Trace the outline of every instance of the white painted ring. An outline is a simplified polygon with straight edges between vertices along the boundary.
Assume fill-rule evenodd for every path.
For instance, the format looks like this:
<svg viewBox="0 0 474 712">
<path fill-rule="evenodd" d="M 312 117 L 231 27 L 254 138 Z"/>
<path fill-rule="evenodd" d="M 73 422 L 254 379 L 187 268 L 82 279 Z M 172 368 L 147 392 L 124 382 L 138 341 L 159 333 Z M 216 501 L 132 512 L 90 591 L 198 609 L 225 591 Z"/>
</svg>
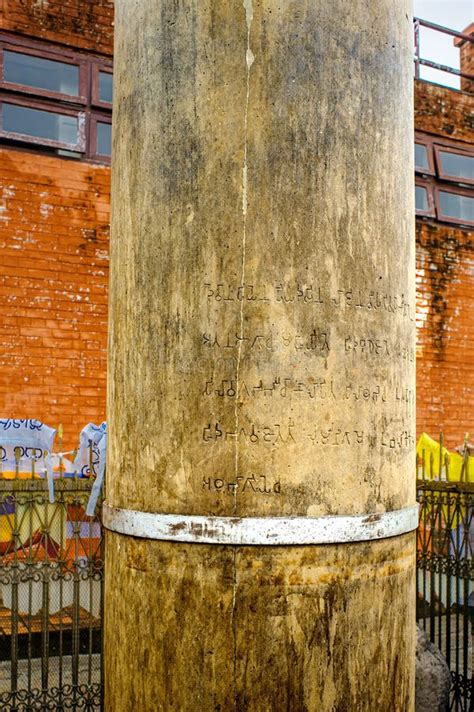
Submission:
<svg viewBox="0 0 474 712">
<path fill-rule="evenodd" d="M 418 525 L 418 504 L 394 511 L 360 515 L 341 515 L 316 517 L 226 517 L 153 513 L 117 508 L 104 503 L 102 514 L 103 525 L 108 529 L 121 534 L 142 538 L 187 543 L 198 543 L 224 545 L 298 545 L 348 543 L 381 539 L 398 536 L 416 529 Z"/>
</svg>

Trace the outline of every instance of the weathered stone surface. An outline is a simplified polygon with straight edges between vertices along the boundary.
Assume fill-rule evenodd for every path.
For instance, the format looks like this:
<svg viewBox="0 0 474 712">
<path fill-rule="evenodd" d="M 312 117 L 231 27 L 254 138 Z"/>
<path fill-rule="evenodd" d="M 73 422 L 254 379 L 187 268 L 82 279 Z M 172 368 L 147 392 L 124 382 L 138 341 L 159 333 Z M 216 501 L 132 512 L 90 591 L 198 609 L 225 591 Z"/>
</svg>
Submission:
<svg viewBox="0 0 474 712">
<path fill-rule="evenodd" d="M 414 272 L 411 82 L 407 83 L 411 37 L 403 3 L 376 2 L 369 19 L 366 2 L 304 2 L 301 7 L 271 1 L 255 3 L 247 21 L 243 3 L 179 2 L 179 4 L 118 2 L 113 188 L 109 414 L 111 422 L 108 498 L 116 506 L 186 514 L 307 515 L 372 512 L 401 507 L 414 501 L 412 469 L 415 283 Z M 263 475 L 273 493 L 262 495 Z"/>
<path fill-rule="evenodd" d="M 132 709 L 148 712 L 244 711 L 253 712 L 412 712 L 414 696 L 414 625 L 408 602 L 414 595 L 414 534 L 371 544 L 313 547 L 224 547 L 151 542 L 109 533 L 107 543 L 108 602 L 105 608 L 106 699 L 109 712 L 128 712 Z"/>
<path fill-rule="evenodd" d="M 177 3 L 117 1 L 111 263 L 108 500 L 114 506 L 154 512 L 234 516 L 310 516 L 380 512 L 410 505 L 414 500 L 414 259 L 412 181 L 411 21 L 408 2 L 325 1 L 221 3 L 191 0 Z M 143 542 L 110 533 L 107 543 L 107 708 L 116 712 L 134 707 L 143 710 L 272 710 L 412 712 L 414 699 L 414 619 L 405 613 L 414 609 L 414 536 L 342 547 L 224 547 Z"/>
<path fill-rule="evenodd" d="M 415 695 L 415 712 L 447 712 L 449 708 L 449 693 L 451 685 L 451 678 L 449 669 L 445 659 L 438 648 L 430 641 L 426 633 L 417 625 L 416 670 Z"/>
</svg>

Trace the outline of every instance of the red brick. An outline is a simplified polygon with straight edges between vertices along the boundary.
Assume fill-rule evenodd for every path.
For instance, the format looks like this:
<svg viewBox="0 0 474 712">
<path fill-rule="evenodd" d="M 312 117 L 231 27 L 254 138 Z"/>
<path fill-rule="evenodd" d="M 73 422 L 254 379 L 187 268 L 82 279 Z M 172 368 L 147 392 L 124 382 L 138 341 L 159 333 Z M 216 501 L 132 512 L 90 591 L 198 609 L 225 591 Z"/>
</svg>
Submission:
<svg viewBox="0 0 474 712">
<path fill-rule="evenodd" d="M 436 437 L 442 428 L 445 434 L 448 446 L 453 447 L 460 444 L 466 431 L 474 432 L 474 413 L 472 406 L 474 395 L 474 347 L 472 343 L 472 305 L 474 290 L 474 246 L 471 232 L 435 223 L 417 221 L 417 265 L 419 278 L 417 301 L 419 315 L 421 306 L 428 310 L 426 319 L 420 320 L 417 330 L 417 432 L 426 431 Z"/>
<path fill-rule="evenodd" d="M 64 422 L 64 447 L 75 447 L 82 426 L 90 420 L 101 422 L 105 417 L 105 393 L 108 259 L 98 259 L 95 252 L 99 249 L 108 257 L 108 239 L 110 168 L 71 161 L 45 155 L 0 149 L 0 185 L 7 186 L 13 197 L 6 199 L 4 216 L 8 218 L 4 228 L 6 243 L 20 248 L 4 247 L 0 254 L 0 308 L 2 332 L 0 395 L 0 411 L 19 417 L 37 417 L 54 426 Z M 43 203 L 56 206 L 48 212 L 40 212 Z M 101 196 L 101 209 L 97 210 L 97 195 Z"/>
<path fill-rule="evenodd" d="M 50 0 L 46 3 L 29 0 L 1 0 L 0 7 L 0 28 L 4 30 L 59 42 L 75 48 L 87 49 L 104 54 L 111 55 L 113 50 L 113 2 L 109 0 L 97 0 L 86 2 L 82 0 Z"/>
<path fill-rule="evenodd" d="M 415 80 L 414 94 L 415 114 L 415 130 L 434 134 L 443 137 L 472 143 L 472 95 L 460 92 L 422 80 Z"/>
</svg>

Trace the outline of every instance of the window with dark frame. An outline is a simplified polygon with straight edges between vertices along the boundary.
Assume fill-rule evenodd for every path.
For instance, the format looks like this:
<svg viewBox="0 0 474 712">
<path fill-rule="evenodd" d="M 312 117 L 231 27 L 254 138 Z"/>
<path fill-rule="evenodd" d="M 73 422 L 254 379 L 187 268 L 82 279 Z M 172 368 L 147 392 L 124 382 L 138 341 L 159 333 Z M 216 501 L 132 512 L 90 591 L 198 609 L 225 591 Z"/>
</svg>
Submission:
<svg viewBox="0 0 474 712">
<path fill-rule="evenodd" d="M 24 147 L 41 148 L 61 155 L 75 157 L 105 163 L 110 162 L 111 148 L 112 86 L 112 62 L 104 58 L 68 50 L 46 43 L 0 34 L 0 142 Z"/>
<path fill-rule="evenodd" d="M 417 214 L 428 217 L 435 217 L 434 203 L 430 189 L 429 184 L 424 181 L 417 179 L 415 185 L 415 209 Z"/>
<path fill-rule="evenodd" d="M 468 152 L 450 147 L 434 144 L 434 150 L 439 177 L 443 180 L 459 182 L 465 184 L 470 185 L 474 184 L 474 153 L 470 154 Z"/>
<path fill-rule="evenodd" d="M 440 185 L 435 190 L 438 208 L 438 215 L 443 219 L 461 224 L 474 224 L 474 193 L 471 194 L 467 191 L 459 191 L 454 188 Z"/>
<path fill-rule="evenodd" d="M 474 226 L 474 151 L 469 145 L 424 134 L 415 133 L 415 208 L 417 216 L 435 218 L 439 221 L 466 226 Z"/>
<path fill-rule="evenodd" d="M 415 170 L 426 175 L 435 175 L 433 155 L 428 146 L 420 141 L 415 140 Z"/>
</svg>

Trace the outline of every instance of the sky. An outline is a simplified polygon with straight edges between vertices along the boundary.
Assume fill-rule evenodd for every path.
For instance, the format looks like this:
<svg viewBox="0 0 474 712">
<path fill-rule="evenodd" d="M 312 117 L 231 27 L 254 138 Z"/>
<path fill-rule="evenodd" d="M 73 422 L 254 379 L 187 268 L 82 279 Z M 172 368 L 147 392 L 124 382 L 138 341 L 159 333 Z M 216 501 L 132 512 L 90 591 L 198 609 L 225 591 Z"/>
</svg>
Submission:
<svg viewBox="0 0 474 712">
<path fill-rule="evenodd" d="M 474 0 L 413 0 L 413 10 L 415 16 L 462 32 L 474 19 Z M 423 58 L 454 67 L 459 69 L 459 50 L 453 46 L 453 37 L 425 28 L 420 28 L 420 54 Z M 445 72 L 441 72 L 425 67 L 421 67 L 421 77 L 430 81 L 459 88 L 459 79 Z"/>
</svg>

